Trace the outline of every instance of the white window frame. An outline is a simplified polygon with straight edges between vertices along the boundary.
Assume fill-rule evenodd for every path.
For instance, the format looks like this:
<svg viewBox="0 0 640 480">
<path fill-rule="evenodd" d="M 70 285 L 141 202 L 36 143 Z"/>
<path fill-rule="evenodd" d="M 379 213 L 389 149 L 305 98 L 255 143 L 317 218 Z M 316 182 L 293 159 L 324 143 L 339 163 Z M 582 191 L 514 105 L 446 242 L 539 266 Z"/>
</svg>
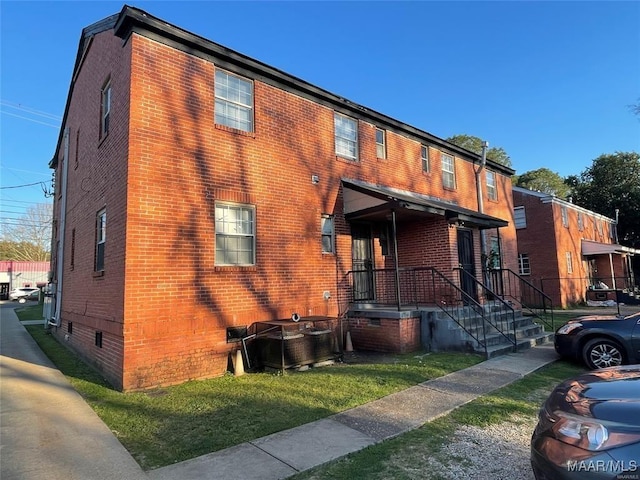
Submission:
<svg viewBox="0 0 640 480">
<path fill-rule="evenodd" d="M 108 135 L 110 126 L 110 115 L 112 99 L 112 93 L 111 80 L 109 79 L 104 85 L 101 90 L 101 109 L 100 132 L 100 137 L 102 138 Z"/>
<path fill-rule="evenodd" d="M 568 274 L 572 274 L 573 272 L 573 268 L 572 255 L 570 251 L 567 251 L 565 255 L 566 257 L 567 268 L 567 272 Z"/>
<path fill-rule="evenodd" d="M 518 265 L 519 275 L 531 275 L 531 271 L 530 260 L 529 255 L 524 253 L 518 253 Z"/>
<path fill-rule="evenodd" d="M 94 271 L 99 272 L 104 271 L 106 244 L 106 207 L 96 213 L 96 247 L 95 254 Z"/>
<path fill-rule="evenodd" d="M 322 254 L 335 254 L 335 229 L 334 216 L 329 214 L 322 214 L 321 218 L 321 222 Z"/>
<path fill-rule="evenodd" d="M 215 76 L 215 124 L 222 125 L 237 130 L 252 133 L 254 129 L 254 88 L 253 81 L 220 69 L 216 69 Z M 244 113 L 246 118 L 243 118 L 242 113 Z"/>
<path fill-rule="evenodd" d="M 215 202 L 215 266 L 252 266 L 256 264 L 256 210 L 254 205 L 228 202 Z M 248 261 L 242 261 L 240 257 L 248 253 Z M 235 261 L 228 261 L 231 256 L 236 256 Z M 235 247 L 226 243 L 236 243 Z"/>
<path fill-rule="evenodd" d="M 380 128 L 376 128 L 376 154 L 377 158 L 382 159 L 386 159 L 386 131 Z"/>
<path fill-rule="evenodd" d="M 516 229 L 527 228 L 526 211 L 524 206 L 518 206 L 514 208 L 514 224 Z M 519 212 L 522 212 L 520 216 Z"/>
<path fill-rule="evenodd" d="M 443 187 L 450 189 L 456 189 L 455 161 L 455 157 L 452 155 L 447 153 L 441 152 L 442 177 Z"/>
<path fill-rule="evenodd" d="M 422 145 L 420 146 L 421 150 L 421 159 L 422 171 L 427 173 L 431 172 L 430 171 L 429 150 L 427 145 Z"/>
<path fill-rule="evenodd" d="M 486 170 L 486 179 L 487 195 L 488 199 L 493 200 L 497 200 L 498 197 L 497 192 L 497 177 L 496 172 L 490 170 Z"/>
<path fill-rule="evenodd" d="M 335 149 L 336 155 L 345 158 L 358 161 L 358 121 L 355 119 L 335 112 L 334 117 L 334 125 Z"/>
<path fill-rule="evenodd" d="M 563 226 L 567 228 L 569 227 L 568 210 L 566 206 L 562 205 L 561 208 L 561 217 Z"/>
</svg>

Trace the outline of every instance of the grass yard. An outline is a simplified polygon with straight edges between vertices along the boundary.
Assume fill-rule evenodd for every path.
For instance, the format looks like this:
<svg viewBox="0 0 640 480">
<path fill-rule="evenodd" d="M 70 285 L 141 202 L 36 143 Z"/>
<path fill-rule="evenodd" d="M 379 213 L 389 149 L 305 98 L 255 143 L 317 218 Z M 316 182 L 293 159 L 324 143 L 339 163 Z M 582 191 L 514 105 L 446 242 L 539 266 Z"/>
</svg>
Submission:
<svg viewBox="0 0 640 480">
<path fill-rule="evenodd" d="M 33 305 L 15 308 L 15 313 L 18 315 L 19 319 L 24 321 L 29 320 L 43 320 L 43 304 L 36 304 L 38 305 Z"/>
<path fill-rule="evenodd" d="M 338 364 L 298 373 L 277 374 L 261 373 L 235 377 L 230 375 L 208 380 L 196 381 L 143 393 L 120 393 L 112 389 L 100 376 L 59 343 L 40 326 L 26 327 L 42 349 L 67 377 L 73 386 L 87 401 L 145 470 L 179 462 L 316 420 L 374 400 L 433 378 L 476 364 L 482 360 L 481 356 L 451 353 L 413 354 L 390 356 L 380 363 Z"/>
<path fill-rule="evenodd" d="M 464 465 L 466 458 L 453 458 L 443 452 L 443 448 L 454 440 L 456 430 L 466 426 L 485 427 L 506 422 L 513 422 L 513 428 L 517 428 L 524 418 L 533 422 L 542 403 L 555 385 L 565 379 L 585 370 L 581 367 L 567 362 L 555 362 L 510 385 L 478 399 L 453 411 L 452 413 L 396 438 L 372 446 L 336 461 L 299 474 L 291 478 L 297 480 L 326 480 L 330 479 L 371 480 L 401 480 L 414 479 L 437 480 L 448 480 L 452 477 L 442 474 L 442 467 Z M 527 435 L 533 433 L 527 425 Z M 435 464 L 441 468 L 434 468 Z"/>
</svg>

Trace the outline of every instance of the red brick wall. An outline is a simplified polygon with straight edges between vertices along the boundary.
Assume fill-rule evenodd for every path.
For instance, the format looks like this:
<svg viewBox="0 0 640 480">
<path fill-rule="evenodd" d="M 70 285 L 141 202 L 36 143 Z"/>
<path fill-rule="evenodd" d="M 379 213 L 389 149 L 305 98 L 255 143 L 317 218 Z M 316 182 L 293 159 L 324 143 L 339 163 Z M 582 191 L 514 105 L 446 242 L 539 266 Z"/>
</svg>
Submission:
<svg viewBox="0 0 640 480">
<path fill-rule="evenodd" d="M 518 252 L 529 254 L 531 269 L 531 280 L 538 286 L 542 285 L 545 292 L 552 297 L 554 306 L 564 308 L 572 304 L 584 302 L 586 290 L 589 284 L 589 274 L 586 258 L 582 256 L 582 239 L 604 243 L 611 243 L 609 221 L 600 216 L 563 202 L 543 200 L 535 194 L 524 194 L 517 191 L 513 193 L 515 206 L 525 206 L 527 222 L 527 228 L 517 230 Z M 599 272 L 603 271 L 610 276 L 610 271 L 608 255 L 594 257 Z M 566 208 L 568 224 L 564 226 L 562 218 L 562 206 Z M 572 272 L 568 271 L 567 252 L 571 253 Z M 579 228 L 578 216 L 580 212 L 583 228 Z M 620 256 L 615 255 L 615 264 L 620 262 Z M 598 223 L 602 225 L 598 231 Z"/>
<path fill-rule="evenodd" d="M 89 331 L 99 327 L 120 346 L 111 354 L 124 353 L 124 360 L 109 363 L 108 377 L 119 387 L 129 390 L 222 374 L 227 364 L 226 327 L 291 316 L 292 311 L 304 315 L 337 315 L 345 307 L 338 304 L 337 289 L 351 265 L 350 228 L 343 215 L 339 180 L 344 177 L 425 193 L 476 210 L 474 165 L 456 157 L 457 190 L 442 189 L 439 151 L 430 148 L 431 173 L 422 173 L 419 142 L 387 130 L 387 159 L 376 159 L 375 124 L 359 121 L 359 161 L 351 162 L 334 155 L 334 110 L 256 80 L 254 84 L 255 132 L 247 135 L 214 125 L 214 64 L 134 34 L 124 46 L 108 32 L 97 35 L 74 88 L 68 124 L 72 134 L 80 127 L 80 163 L 70 178 L 68 233 L 76 227 L 75 270 L 65 269 L 65 289 L 64 314 Z M 256 265 L 251 267 L 223 267 L 215 265 L 215 204 L 217 200 L 254 204 L 256 211 Z M 440 220 L 399 226 L 401 263 L 430 263 L 449 271 L 458 263 L 454 228 Z M 105 273 L 101 278 L 92 275 L 95 212 L 107 206 L 107 243 Z M 112 131 L 102 143 L 96 142 L 99 119 L 99 89 L 110 74 L 113 86 Z M 511 184 L 507 176 L 498 175 L 500 202 L 486 202 L 486 213 L 512 221 Z M 320 217 L 324 212 L 336 215 L 336 255 L 321 253 Z M 506 266 L 515 267 L 515 233 L 512 224 L 502 230 Z M 88 347 L 78 345 L 104 369 L 108 363 Z M 379 245 L 375 242 L 376 266 L 389 265 L 390 257 L 382 257 Z M 416 228 L 421 235 L 412 237 L 409 227 Z M 318 185 L 311 184 L 312 174 L 320 178 Z M 323 291 L 330 291 L 331 299 L 324 300 Z M 480 238 L 475 231 L 476 249 Z"/>
<path fill-rule="evenodd" d="M 395 353 L 405 353 L 419 350 L 421 346 L 420 327 L 420 317 L 398 319 L 382 318 L 378 319 L 362 318 L 349 318 L 349 330 L 354 349 L 359 350 Z"/>
</svg>

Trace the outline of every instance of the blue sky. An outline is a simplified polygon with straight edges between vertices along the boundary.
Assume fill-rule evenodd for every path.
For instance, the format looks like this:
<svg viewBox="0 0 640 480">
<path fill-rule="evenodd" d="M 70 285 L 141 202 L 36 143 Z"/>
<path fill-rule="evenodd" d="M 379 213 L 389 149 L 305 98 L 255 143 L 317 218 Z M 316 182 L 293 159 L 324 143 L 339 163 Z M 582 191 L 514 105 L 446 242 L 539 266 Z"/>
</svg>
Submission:
<svg viewBox="0 0 640 480">
<path fill-rule="evenodd" d="M 628 106 L 640 100 L 640 2 L 481 2 L 206 2 L 145 1 L 128 3 L 173 24 L 252 57 L 341 96 L 443 138 L 460 133 L 478 136 L 507 151 L 518 174 L 545 166 L 563 176 L 582 173 L 598 155 L 620 151 L 640 151 L 640 116 L 633 116 Z M 54 153 L 78 44 L 82 28 L 122 9 L 122 2 L 16 2 L 0 1 L 1 28 L 0 227 L 16 218 L 32 203 L 47 202 L 40 185 L 16 188 L 5 188 L 39 182 L 50 185 L 51 173 L 47 166 Z"/>
</svg>

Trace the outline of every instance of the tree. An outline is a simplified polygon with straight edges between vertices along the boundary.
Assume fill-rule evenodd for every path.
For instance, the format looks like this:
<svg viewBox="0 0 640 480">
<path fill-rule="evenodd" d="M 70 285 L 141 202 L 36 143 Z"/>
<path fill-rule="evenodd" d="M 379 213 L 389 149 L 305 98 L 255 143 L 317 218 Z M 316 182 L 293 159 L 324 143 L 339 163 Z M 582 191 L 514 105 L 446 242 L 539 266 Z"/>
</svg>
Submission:
<svg viewBox="0 0 640 480">
<path fill-rule="evenodd" d="M 575 203 L 588 209 L 609 217 L 615 217 L 616 208 L 619 212 L 618 235 L 621 242 L 629 246 L 640 247 L 640 154 L 633 152 L 617 152 L 613 154 L 604 154 L 594 160 L 592 166 L 584 170 L 579 177 L 573 177 L 567 180 L 574 183 L 572 193 Z"/>
<path fill-rule="evenodd" d="M 4 225 L 0 240 L 0 258 L 4 260 L 33 261 L 48 261 L 50 257 L 50 250 L 52 219 L 52 204 L 35 204 L 35 205 L 27 209 L 25 214 L 17 220 L 15 224 Z"/>
<path fill-rule="evenodd" d="M 483 140 L 478 137 L 462 134 L 458 135 L 455 135 L 446 139 L 447 141 L 480 155 L 481 156 Z M 512 163 L 510 157 L 502 147 L 492 147 L 487 149 L 487 158 L 508 167 L 512 167 Z"/>
<path fill-rule="evenodd" d="M 569 196 L 571 189 L 559 174 L 546 168 L 539 168 L 539 169 L 526 172 L 516 177 L 513 183 L 519 187 L 526 188 L 530 190 L 537 191 L 558 197 L 558 198 L 565 199 Z"/>
</svg>

